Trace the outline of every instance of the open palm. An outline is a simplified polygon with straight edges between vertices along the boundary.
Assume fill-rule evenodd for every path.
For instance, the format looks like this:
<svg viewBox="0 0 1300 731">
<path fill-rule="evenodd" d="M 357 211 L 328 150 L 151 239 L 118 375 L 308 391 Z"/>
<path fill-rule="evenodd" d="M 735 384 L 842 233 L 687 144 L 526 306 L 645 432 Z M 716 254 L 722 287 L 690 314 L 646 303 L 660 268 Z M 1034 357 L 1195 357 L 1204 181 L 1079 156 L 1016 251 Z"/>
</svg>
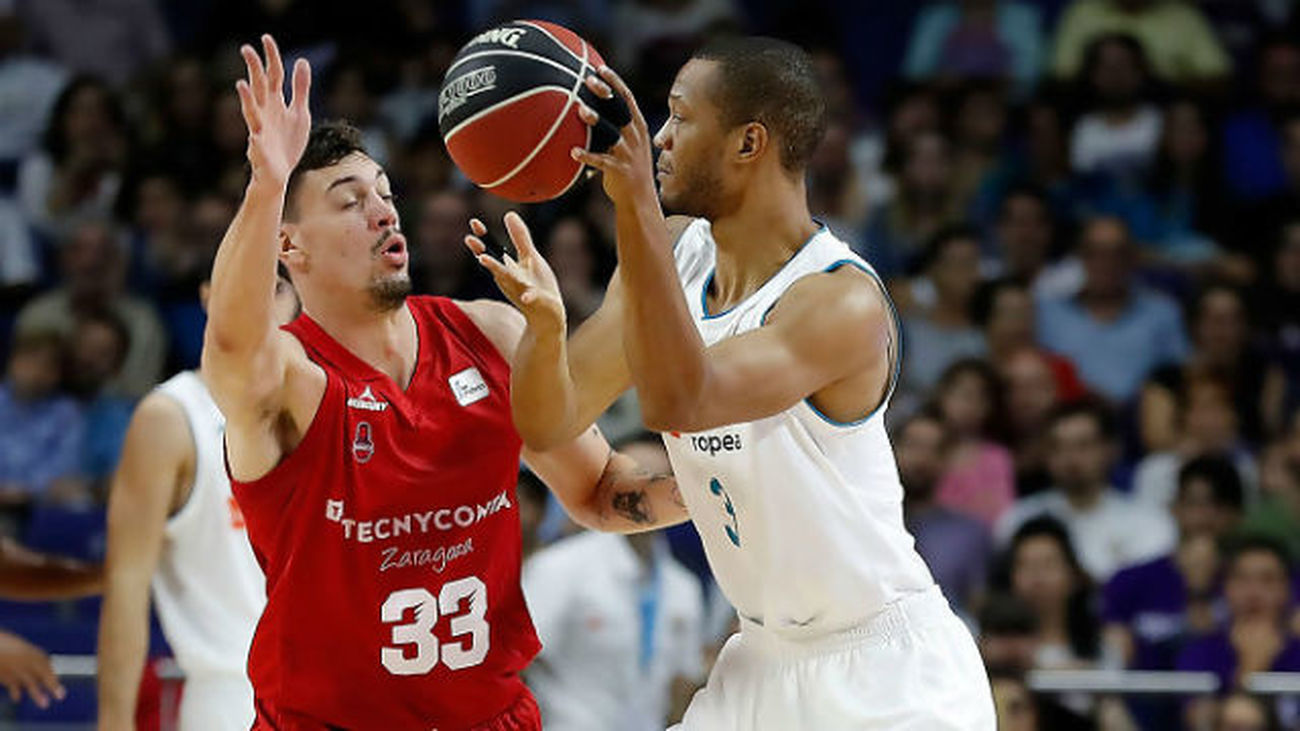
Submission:
<svg viewBox="0 0 1300 731">
<path fill-rule="evenodd" d="M 311 127 L 308 99 L 310 84 L 310 66 L 304 58 L 294 64 L 292 83 L 292 100 L 286 104 L 283 91 L 285 72 L 278 46 L 269 34 L 261 37 L 266 58 L 265 65 L 252 46 L 245 45 L 240 49 L 248 70 L 248 78 L 239 80 L 235 85 L 241 101 L 241 110 L 249 130 L 248 155 L 254 179 L 284 184 L 301 157 L 306 146 Z"/>
<path fill-rule="evenodd" d="M 488 231 L 479 219 L 471 219 L 471 235 L 466 236 L 466 243 L 481 265 L 491 273 L 499 289 L 531 323 L 540 326 L 551 325 L 564 329 L 565 312 L 558 284 L 554 274 L 533 243 L 530 231 L 520 216 L 513 211 L 505 214 L 504 223 L 518 256 L 517 260 L 504 253 L 500 260 L 492 258 L 480 237 Z"/>
</svg>

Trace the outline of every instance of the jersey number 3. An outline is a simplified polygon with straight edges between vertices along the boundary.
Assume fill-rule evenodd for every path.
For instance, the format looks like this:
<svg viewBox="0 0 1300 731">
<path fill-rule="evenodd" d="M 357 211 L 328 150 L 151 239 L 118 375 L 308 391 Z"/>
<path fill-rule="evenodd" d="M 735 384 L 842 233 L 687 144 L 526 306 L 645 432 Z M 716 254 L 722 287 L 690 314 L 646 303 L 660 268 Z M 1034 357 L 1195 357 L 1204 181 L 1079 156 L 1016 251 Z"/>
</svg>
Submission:
<svg viewBox="0 0 1300 731">
<path fill-rule="evenodd" d="M 490 648 L 490 630 L 485 618 L 488 606 L 486 587 L 479 578 L 471 576 L 444 584 L 436 598 L 427 590 L 421 587 L 398 590 L 391 593 L 382 605 L 381 618 L 385 624 L 392 624 L 391 635 L 393 646 L 381 648 L 381 664 L 393 675 L 418 675 L 430 672 L 440 661 L 453 671 L 482 664 Z M 452 638 L 465 638 L 457 643 L 441 643 L 432 632 L 440 616 L 456 613 L 465 598 L 469 598 L 469 611 L 451 618 L 449 622 Z M 414 621 L 400 624 L 408 610 L 414 610 Z M 414 645 L 414 654 L 408 650 Z"/>
</svg>

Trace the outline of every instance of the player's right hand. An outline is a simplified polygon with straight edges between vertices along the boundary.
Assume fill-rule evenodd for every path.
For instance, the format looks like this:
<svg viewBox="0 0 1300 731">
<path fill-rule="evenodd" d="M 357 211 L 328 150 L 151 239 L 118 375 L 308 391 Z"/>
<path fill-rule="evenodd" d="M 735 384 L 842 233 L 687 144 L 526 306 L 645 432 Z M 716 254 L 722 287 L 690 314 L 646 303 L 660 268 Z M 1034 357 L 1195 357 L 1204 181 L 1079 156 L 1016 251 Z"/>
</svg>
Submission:
<svg viewBox="0 0 1300 731">
<path fill-rule="evenodd" d="M 247 155 L 251 165 L 253 179 L 283 186 L 305 150 L 311 127 L 311 121 L 308 100 L 311 76 L 309 63 L 304 59 L 298 59 L 293 70 L 291 102 L 286 103 L 283 92 L 284 69 L 278 47 L 270 35 L 263 35 L 261 39 L 266 58 L 265 64 L 249 44 L 239 49 L 248 69 L 248 78 L 239 80 L 236 85 L 241 104 L 241 110 L 249 131 Z"/>
<path fill-rule="evenodd" d="M 40 708 L 48 708 L 51 698 L 62 700 L 65 696 L 65 691 L 54 672 L 48 654 L 16 635 L 0 630 L 0 686 L 6 688 L 12 701 L 17 703 L 25 691 Z"/>
<path fill-rule="evenodd" d="M 512 211 L 505 215 L 504 223 L 518 256 L 517 260 L 504 253 L 497 259 L 490 253 L 481 237 L 487 234 L 487 227 L 478 218 L 470 221 L 471 234 L 465 237 L 466 244 L 482 266 L 491 273 L 498 287 L 511 303 L 523 313 L 530 327 L 563 334 L 565 330 L 565 311 L 558 283 L 553 272 L 533 244 L 531 233 L 522 218 Z"/>
</svg>

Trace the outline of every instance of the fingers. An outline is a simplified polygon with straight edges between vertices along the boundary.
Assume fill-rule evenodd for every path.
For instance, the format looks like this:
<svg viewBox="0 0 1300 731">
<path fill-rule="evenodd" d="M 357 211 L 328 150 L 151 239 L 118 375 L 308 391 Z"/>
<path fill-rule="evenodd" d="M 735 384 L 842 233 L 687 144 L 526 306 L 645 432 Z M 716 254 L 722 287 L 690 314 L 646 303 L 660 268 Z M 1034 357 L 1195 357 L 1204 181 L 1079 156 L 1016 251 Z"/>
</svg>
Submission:
<svg viewBox="0 0 1300 731">
<path fill-rule="evenodd" d="M 22 680 L 24 689 L 32 700 L 39 708 L 44 709 L 49 707 L 49 698 L 42 689 L 35 676 L 29 675 L 25 675 Z"/>
<path fill-rule="evenodd" d="M 602 65 L 597 71 L 603 81 L 623 98 L 632 116 L 633 123 L 643 130 L 647 127 L 643 116 L 630 89 L 617 73 L 610 66 Z M 592 91 L 597 91 L 594 87 Z"/>
<path fill-rule="evenodd" d="M 591 91 L 599 97 L 605 99 L 612 98 L 614 92 L 611 87 L 607 84 L 598 76 L 587 76 L 584 82 Z"/>
<path fill-rule="evenodd" d="M 508 211 L 504 217 L 504 222 L 511 240 L 514 244 L 516 251 L 519 255 L 521 260 L 538 256 L 537 252 L 533 244 L 530 231 L 520 215 L 514 211 Z"/>
<path fill-rule="evenodd" d="M 615 162 L 614 158 L 608 154 L 595 153 L 580 147 L 574 147 L 571 151 L 571 156 L 582 164 L 590 166 L 599 170 L 604 171 L 611 167 Z"/>
<path fill-rule="evenodd" d="M 486 255 L 487 248 L 483 241 L 476 236 L 472 235 L 466 235 L 464 239 L 465 244 L 476 258 L 480 255 Z"/>
<path fill-rule="evenodd" d="M 308 101 L 311 82 L 311 70 L 309 62 L 305 59 L 300 58 L 295 62 L 293 70 L 291 107 L 305 111 L 308 107 Z"/>
<path fill-rule="evenodd" d="M 240 52 L 245 62 L 248 73 L 248 83 L 252 92 L 252 98 L 259 106 L 265 103 L 267 91 L 267 82 L 265 72 L 261 60 L 254 49 L 246 44 L 241 47 Z"/>
<path fill-rule="evenodd" d="M 251 89 L 247 81 L 242 79 L 236 82 L 236 90 L 240 100 L 241 112 L 251 135 L 261 131 L 261 121 L 257 106 L 253 98 Z"/>
<path fill-rule="evenodd" d="M 477 218 L 471 218 L 469 223 L 471 230 L 475 236 L 481 236 L 486 235 L 487 229 L 484 223 Z"/>
<path fill-rule="evenodd" d="M 578 103 L 578 115 L 581 121 L 588 125 L 593 127 L 599 122 L 600 118 L 597 112 L 585 104 Z"/>
<path fill-rule="evenodd" d="M 37 683 L 43 687 L 42 691 L 46 692 L 55 699 L 62 700 L 66 694 L 65 690 L 54 671 L 52 664 L 46 656 L 35 670 Z"/>
<path fill-rule="evenodd" d="M 269 34 L 264 34 L 261 39 L 266 59 L 268 93 L 283 100 L 284 65 L 277 44 Z"/>
</svg>

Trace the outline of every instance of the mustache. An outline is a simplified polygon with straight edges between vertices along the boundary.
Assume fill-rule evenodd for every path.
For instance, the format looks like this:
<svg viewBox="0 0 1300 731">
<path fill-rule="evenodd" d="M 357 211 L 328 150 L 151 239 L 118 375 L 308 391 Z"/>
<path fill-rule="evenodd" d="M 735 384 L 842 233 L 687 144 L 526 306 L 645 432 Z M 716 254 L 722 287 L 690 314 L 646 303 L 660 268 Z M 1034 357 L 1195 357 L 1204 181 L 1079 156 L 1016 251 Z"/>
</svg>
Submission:
<svg viewBox="0 0 1300 731">
<path fill-rule="evenodd" d="M 395 234 L 401 233 L 399 228 L 395 227 L 392 227 L 387 229 L 381 234 L 376 243 L 372 248 L 372 254 L 377 254 L 382 250 L 390 238 Z"/>
</svg>

